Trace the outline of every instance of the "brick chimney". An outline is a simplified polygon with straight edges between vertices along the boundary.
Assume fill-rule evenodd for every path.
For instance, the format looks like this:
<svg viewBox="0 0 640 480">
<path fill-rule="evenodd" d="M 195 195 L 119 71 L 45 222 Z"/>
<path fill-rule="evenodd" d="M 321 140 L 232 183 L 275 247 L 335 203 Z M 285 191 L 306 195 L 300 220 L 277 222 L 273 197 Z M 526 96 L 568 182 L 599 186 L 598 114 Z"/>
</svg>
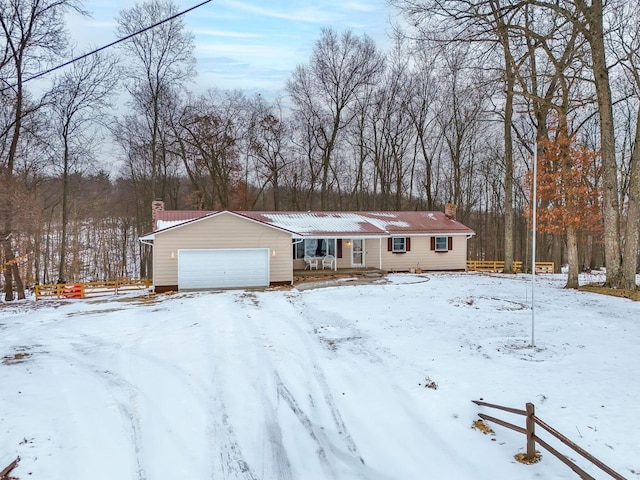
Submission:
<svg viewBox="0 0 640 480">
<path fill-rule="evenodd" d="M 164 211 L 164 202 L 161 200 L 157 199 L 152 202 L 152 218 L 153 228 L 154 232 L 157 228 L 158 211 Z"/>
<path fill-rule="evenodd" d="M 446 217 L 447 217 L 453 220 L 457 220 L 456 219 L 457 206 L 454 204 L 450 202 L 448 202 L 445 206 L 444 212 Z"/>
</svg>

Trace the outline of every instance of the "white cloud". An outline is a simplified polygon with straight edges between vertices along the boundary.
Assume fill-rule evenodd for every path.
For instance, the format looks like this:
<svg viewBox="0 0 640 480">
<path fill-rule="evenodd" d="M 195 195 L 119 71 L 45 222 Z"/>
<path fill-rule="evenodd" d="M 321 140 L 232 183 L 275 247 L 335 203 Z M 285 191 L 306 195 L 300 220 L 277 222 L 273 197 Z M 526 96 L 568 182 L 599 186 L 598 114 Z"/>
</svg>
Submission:
<svg viewBox="0 0 640 480">
<path fill-rule="evenodd" d="M 322 9 L 312 6 L 303 6 L 302 8 L 295 2 L 287 5 L 283 5 L 284 10 L 278 9 L 274 6 L 264 7 L 244 2 L 230 0 L 224 3 L 228 6 L 244 12 L 271 18 L 275 18 L 300 22 L 304 22 L 317 24 L 332 23 L 341 19 L 341 16 L 336 15 L 335 10 L 331 9 Z"/>
<path fill-rule="evenodd" d="M 268 65 L 289 70 L 291 70 L 292 61 L 297 61 L 298 53 L 296 49 L 272 45 L 245 45 L 230 43 L 198 43 L 196 46 L 197 55 L 203 59 L 213 57 L 219 57 L 232 58 L 239 62 L 250 62 L 258 66 Z"/>
<path fill-rule="evenodd" d="M 374 12 L 379 9 L 375 3 L 367 2 L 349 1 L 341 4 L 342 9 L 346 10 L 350 10 L 362 12 Z"/>
<path fill-rule="evenodd" d="M 263 34 L 243 32 L 231 31 L 220 30 L 210 29 L 204 29 L 196 28 L 192 30 L 195 35 L 208 36 L 222 37 L 235 38 L 260 38 L 265 36 Z"/>
</svg>

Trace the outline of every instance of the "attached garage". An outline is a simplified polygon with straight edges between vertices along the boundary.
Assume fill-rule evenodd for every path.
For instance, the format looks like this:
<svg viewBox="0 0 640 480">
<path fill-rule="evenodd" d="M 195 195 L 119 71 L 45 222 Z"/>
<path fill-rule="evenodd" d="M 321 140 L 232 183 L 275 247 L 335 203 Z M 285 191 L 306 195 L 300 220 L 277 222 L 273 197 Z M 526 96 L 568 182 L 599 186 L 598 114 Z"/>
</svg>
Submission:
<svg viewBox="0 0 640 480">
<path fill-rule="evenodd" d="M 178 290 L 197 289 L 227 288 L 248 287 L 264 287 L 269 285 L 269 248 L 246 248 L 242 249 L 184 249 L 178 250 Z"/>
<path fill-rule="evenodd" d="M 291 284 L 293 280 L 292 235 L 290 231 L 263 223 L 233 212 L 223 211 L 208 214 L 161 229 L 140 239 L 145 242 L 153 242 L 153 276 L 154 288 L 157 293 L 182 290 L 202 290 L 224 288 L 267 287 L 271 285 Z"/>
</svg>

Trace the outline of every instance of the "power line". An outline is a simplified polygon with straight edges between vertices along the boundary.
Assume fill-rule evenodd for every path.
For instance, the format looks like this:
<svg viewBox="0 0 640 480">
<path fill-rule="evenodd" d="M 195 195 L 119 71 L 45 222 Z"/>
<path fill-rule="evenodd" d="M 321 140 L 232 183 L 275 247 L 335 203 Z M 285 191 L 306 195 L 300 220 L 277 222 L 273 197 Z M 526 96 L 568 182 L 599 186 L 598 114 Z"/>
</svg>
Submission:
<svg viewBox="0 0 640 480">
<path fill-rule="evenodd" d="M 206 0 L 201 3 L 187 9 L 163 20 L 117 40 L 99 48 L 72 59 L 66 62 L 39 73 L 28 78 L 23 81 L 23 84 L 46 75 L 52 72 L 65 67 L 78 61 L 102 51 L 118 44 L 165 23 L 175 19 L 206 4 L 211 2 L 213 0 Z M 0 89 L 0 92 L 15 88 L 18 84 L 14 84 Z"/>
</svg>

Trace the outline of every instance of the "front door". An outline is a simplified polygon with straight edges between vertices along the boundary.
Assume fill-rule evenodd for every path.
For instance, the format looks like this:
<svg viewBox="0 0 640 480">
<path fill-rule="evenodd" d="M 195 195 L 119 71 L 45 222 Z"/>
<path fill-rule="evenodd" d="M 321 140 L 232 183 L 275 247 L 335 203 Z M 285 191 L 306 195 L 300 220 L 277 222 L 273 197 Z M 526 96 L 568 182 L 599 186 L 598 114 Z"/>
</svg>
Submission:
<svg viewBox="0 0 640 480">
<path fill-rule="evenodd" d="M 352 256 L 351 267 L 364 267 L 364 239 L 352 239 Z"/>
</svg>

